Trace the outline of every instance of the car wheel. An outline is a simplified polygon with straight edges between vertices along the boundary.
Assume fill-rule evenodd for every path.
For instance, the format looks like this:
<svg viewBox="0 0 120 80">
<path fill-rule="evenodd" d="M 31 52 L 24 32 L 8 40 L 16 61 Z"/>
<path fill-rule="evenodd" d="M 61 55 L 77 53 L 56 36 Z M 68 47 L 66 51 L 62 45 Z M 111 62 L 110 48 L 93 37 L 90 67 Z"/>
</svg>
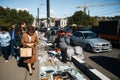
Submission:
<svg viewBox="0 0 120 80">
<path fill-rule="evenodd" d="M 91 45 L 87 44 L 85 49 L 87 50 L 85 51 L 92 52 L 92 48 Z"/>
</svg>

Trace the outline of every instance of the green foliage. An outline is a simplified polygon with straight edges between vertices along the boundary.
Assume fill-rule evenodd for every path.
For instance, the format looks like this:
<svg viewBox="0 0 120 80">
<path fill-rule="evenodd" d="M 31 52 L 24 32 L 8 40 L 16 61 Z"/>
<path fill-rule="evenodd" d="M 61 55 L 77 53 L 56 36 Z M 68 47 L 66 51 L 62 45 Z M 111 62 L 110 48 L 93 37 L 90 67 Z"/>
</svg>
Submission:
<svg viewBox="0 0 120 80">
<path fill-rule="evenodd" d="M 78 11 L 73 14 L 75 15 L 72 15 L 72 16 L 68 18 L 68 25 L 74 24 L 81 25 L 88 27 L 97 26 L 98 24 L 97 20 L 95 18 L 91 17 L 88 15 L 84 14 L 84 12 L 80 11 Z"/>
<path fill-rule="evenodd" d="M 85 13 L 81 11 L 77 11 L 70 17 L 68 17 L 68 25 L 77 24 L 78 25 L 82 25 L 88 27 L 98 26 L 99 25 L 99 21 L 107 20 L 120 19 L 120 16 L 110 17 L 104 17 L 106 16 L 99 17 L 97 16 L 93 17 L 86 14 L 83 14 Z"/>
<path fill-rule="evenodd" d="M 0 26 L 3 26 L 10 27 L 11 23 L 15 22 L 16 23 L 18 24 L 23 21 L 28 25 L 32 25 L 32 24 L 34 20 L 33 16 L 30 14 L 28 14 L 30 13 L 25 10 L 24 11 L 20 10 L 18 11 L 15 9 L 6 8 L 0 7 Z"/>
<path fill-rule="evenodd" d="M 120 19 L 120 16 L 116 16 L 111 19 Z"/>
</svg>

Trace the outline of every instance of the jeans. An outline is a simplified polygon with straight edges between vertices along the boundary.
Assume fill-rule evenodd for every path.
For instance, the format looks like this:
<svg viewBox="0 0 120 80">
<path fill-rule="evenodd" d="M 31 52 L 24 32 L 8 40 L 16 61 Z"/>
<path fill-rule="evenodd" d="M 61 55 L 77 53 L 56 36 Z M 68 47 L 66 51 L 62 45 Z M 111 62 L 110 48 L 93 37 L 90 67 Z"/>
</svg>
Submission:
<svg viewBox="0 0 120 80">
<path fill-rule="evenodd" d="M 5 59 L 6 60 L 8 60 L 9 54 L 9 46 L 5 46 L 7 47 L 1 47 L 1 49 L 3 56 Z"/>
<path fill-rule="evenodd" d="M 1 46 L 0 48 L 0 57 L 2 55 Z"/>
<path fill-rule="evenodd" d="M 14 50 L 14 40 L 11 40 L 11 56 L 14 56 L 15 51 Z"/>
<path fill-rule="evenodd" d="M 20 59 L 20 49 L 15 49 L 16 57 L 18 62 Z"/>
</svg>

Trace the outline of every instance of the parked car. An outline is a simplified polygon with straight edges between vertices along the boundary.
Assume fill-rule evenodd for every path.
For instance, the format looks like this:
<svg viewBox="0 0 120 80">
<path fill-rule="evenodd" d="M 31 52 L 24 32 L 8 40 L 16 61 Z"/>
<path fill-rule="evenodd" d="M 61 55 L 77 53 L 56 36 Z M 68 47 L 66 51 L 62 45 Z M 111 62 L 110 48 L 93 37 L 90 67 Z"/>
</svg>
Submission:
<svg viewBox="0 0 120 80">
<path fill-rule="evenodd" d="M 48 28 L 46 27 L 41 27 L 40 30 L 42 32 L 47 32 Z"/>
<path fill-rule="evenodd" d="M 83 47 L 83 49 L 84 49 L 89 52 L 100 52 L 111 51 L 112 50 L 112 46 L 110 42 L 97 36 L 94 32 L 90 31 L 77 31 L 75 32 L 70 36 L 71 44 L 77 45 Z"/>
<path fill-rule="evenodd" d="M 72 32 L 72 28 L 66 27 L 63 29 L 67 32 L 70 32 L 71 35 Z"/>
<path fill-rule="evenodd" d="M 76 31 L 91 31 L 91 28 L 83 27 L 81 27 L 75 30 Z"/>
</svg>

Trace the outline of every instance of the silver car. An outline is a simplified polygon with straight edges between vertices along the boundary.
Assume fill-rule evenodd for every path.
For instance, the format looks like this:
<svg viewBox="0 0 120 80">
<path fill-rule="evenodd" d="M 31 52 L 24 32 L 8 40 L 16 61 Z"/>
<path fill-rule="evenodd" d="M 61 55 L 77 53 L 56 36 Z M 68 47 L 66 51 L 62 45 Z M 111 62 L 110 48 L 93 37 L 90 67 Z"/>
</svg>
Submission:
<svg viewBox="0 0 120 80">
<path fill-rule="evenodd" d="M 77 31 L 75 32 L 70 36 L 71 44 L 77 45 L 83 47 L 83 49 L 84 49 L 89 52 L 102 52 L 111 51 L 112 50 L 112 46 L 110 42 L 97 36 L 94 32 L 90 31 Z"/>
</svg>

